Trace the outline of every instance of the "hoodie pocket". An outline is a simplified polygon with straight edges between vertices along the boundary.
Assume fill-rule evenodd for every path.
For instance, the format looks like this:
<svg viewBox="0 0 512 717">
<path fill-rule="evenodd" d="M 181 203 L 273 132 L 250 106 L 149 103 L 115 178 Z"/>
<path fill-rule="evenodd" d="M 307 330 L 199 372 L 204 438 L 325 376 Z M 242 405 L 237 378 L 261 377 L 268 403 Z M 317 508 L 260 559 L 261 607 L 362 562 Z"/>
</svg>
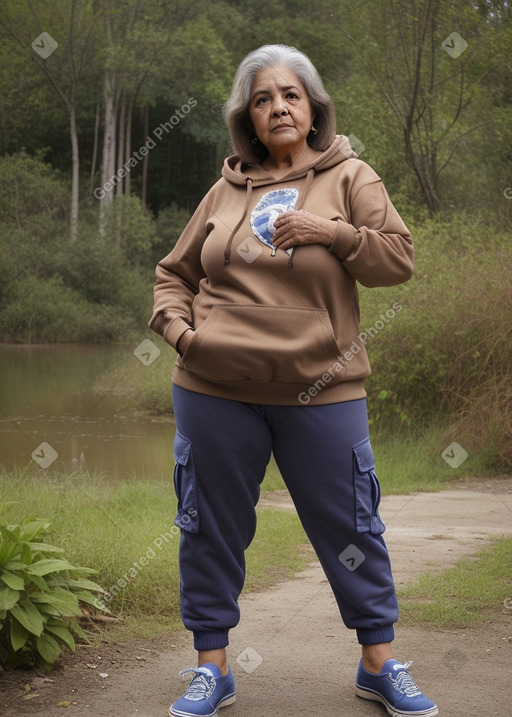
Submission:
<svg viewBox="0 0 512 717">
<path fill-rule="evenodd" d="M 199 533 L 199 515 L 197 506 L 196 491 L 196 479 L 195 472 L 191 450 L 192 446 L 191 442 L 183 436 L 177 431 L 175 436 L 174 447 L 175 466 L 174 473 L 174 483 L 176 495 L 178 500 L 177 513 L 174 524 L 183 530 L 192 533 Z"/>
<path fill-rule="evenodd" d="M 375 460 L 369 437 L 353 446 L 353 472 L 355 507 L 355 514 L 356 532 L 361 533 L 369 532 L 376 535 L 382 534 L 385 530 L 385 526 L 380 517 L 378 509 L 380 504 L 381 494 L 379 481 L 375 471 Z"/>
<path fill-rule="evenodd" d="M 221 383 L 238 381 L 298 383 L 303 384 L 313 383 L 327 373 L 329 382 L 337 383 L 345 372 L 345 365 L 338 360 L 341 353 L 336 342 L 327 311 L 318 309 L 256 305 L 235 305 L 213 305 L 206 319 L 195 331 L 182 361 L 189 371 L 209 380 Z"/>
</svg>

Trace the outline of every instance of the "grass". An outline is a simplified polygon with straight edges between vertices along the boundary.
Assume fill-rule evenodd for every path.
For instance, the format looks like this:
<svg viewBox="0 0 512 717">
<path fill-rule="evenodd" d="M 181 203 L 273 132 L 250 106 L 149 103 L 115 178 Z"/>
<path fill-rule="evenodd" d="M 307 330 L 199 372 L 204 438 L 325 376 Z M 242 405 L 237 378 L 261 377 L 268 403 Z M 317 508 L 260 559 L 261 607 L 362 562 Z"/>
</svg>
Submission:
<svg viewBox="0 0 512 717">
<path fill-rule="evenodd" d="M 114 393 L 124 399 L 125 407 L 143 413 L 148 416 L 166 417 L 173 415 L 171 376 L 177 354 L 160 336 L 148 330 L 146 338 L 156 346 L 160 353 L 148 366 L 144 366 L 131 352 L 127 353 L 127 359 L 120 364 L 103 372 L 96 381 L 95 388 L 99 393 Z"/>
<path fill-rule="evenodd" d="M 440 491 L 458 481 L 469 477 L 488 476 L 489 471 L 479 456 L 470 455 L 459 467 L 453 468 L 441 457 L 448 445 L 442 430 L 431 430 L 422 433 L 419 438 L 411 433 L 402 436 L 390 435 L 382 431 L 370 429 L 371 441 L 376 461 L 376 469 L 381 485 L 383 495 L 399 494 L 404 495 L 420 491 Z M 263 489 L 272 491 L 286 488 L 275 462 L 272 458 L 267 469 Z"/>
<path fill-rule="evenodd" d="M 127 482 L 112 481 L 107 475 L 61 474 L 27 467 L 0 476 L 0 503 L 12 501 L 6 517 L 15 523 L 29 514 L 51 520 L 52 531 L 48 541 L 64 548 L 71 562 L 98 569 L 97 580 L 109 593 L 108 605 L 114 615 L 123 619 L 110 633 L 118 639 L 155 637 L 182 626 L 179 615 L 178 530 L 173 525 L 176 503 L 172 481 L 133 479 Z M 497 541 L 493 548 L 478 554 L 475 560 L 467 559 L 439 575 L 426 575 L 401 593 L 401 622 L 407 624 L 460 624 L 483 619 L 486 610 L 502 607 L 504 599 L 512 597 L 512 539 Z M 450 468 L 441 457 L 444 447 L 442 430 L 423 433 L 421 438 L 391 436 L 375 430 L 372 440 L 383 494 L 441 490 L 455 480 L 476 474 L 479 464 L 471 456 L 457 469 Z M 245 591 L 258 590 L 292 576 L 309 562 L 312 554 L 303 548 L 308 542 L 295 513 L 269 509 L 258 509 L 258 528 L 255 539 L 247 552 L 247 578 Z M 261 489 L 269 491 L 285 488 L 276 464 L 272 459 Z"/>
<path fill-rule="evenodd" d="M 407 625 L 463 626 L 478 621 L 482 621 L 499 612 L 510 612 L 512 607 L 512 538 L 495 538 L 493 545 L 479 551 L 474 557 L 460 560 L 455 566 L 436 575 L 424 574 L 413 584 L 401 590 L 399 596 L 401 614 L 399 623 Z"/>
<path fill-rule="evenodd" d="M 150 481 L 113 482 L 103 475 L 84 476 L 78 473 L 67 475 L 25 469 L 0 477 L 0 503 L 14 501 L 7 509 L 7 519 L 14 523 L 29 514 L 52 521 L 52 529 L 47 541 L 64 548 L 71 562 L 98 570 L 97 580 L 109 593 L 108 605 L 114 615 L 123 618 L 123 624 L 116 632 L 117 636 L 150 637 L 180 626 L 178 556 L 179 531 L 173 524 L 176 506 L 173 487 L 167 483 Z M 303 546 L 307 541 L 298 519 L 294 513 L 266 509 L 259 510 L 257 535 L 247 553 L 247 578 L 245 590 L 259 589 L 291 576 L 306 564 Z"/>
<path fill-rule="evenodd" d="M 376 459 L 377 470 L 384 494 L 406 494 L 416 491 L 438 491 L 454 480 L 483 475 L 488 476 L 491 472 L 485 454 L 469 451 L 469 458 L 460 466 L 453 470 L 440 456 L 454 438 L 447 433 L 445 424 L 434 420 L 428 428 L 416 426 L 403 426 L 400 430 L 392 432 L 386 428 L 386 420 L 379 416 L 380 408 L 378 403 L 370 403 L 368 407 L 370 420 L 370 433 Z M 145 416 L 171 417 L 173 413 L 170 376 L 176 353 L 155 334 L 151 339 L 161 351 L 160 356 L 151 365 L 144 367 L 131 355 L 122 365 L 108 370 L 99 377 L 96 386 L 98 391 L 111 391 L 115 385 L 128 410 L 140 411 Z M 285 487 L 273 457 L 268 467 L 263 490 L 277 490 Z M 465 440 L 459 437 L 463 447 Z"/>
<path fill-rule="evenodd" d="M 368 405 L 371 438 L 376 460 L 377 472 L 381 481 L 384 494 L 405 494 L 417 491 L 440 491 L 450 482 L 468 477 L 486 476 L 499 471 L 492 468 L 493 459 L 488 450 L 473 450 L 470 440 L 465 436 L 452 431 L 446 421 L 433 417 L 424 425 L 406 421 L 398 427 L 392 421 L 392 429 L 381 404 L 382 400 L 370 398 Z M 151 338 L 160 351 L 159 358 L 148 366 L 144 366 L 131 355 L 121 364 L 104 372 L 97 380 L 96 388 L 99 392 L 112 391 L 112 385 L 120 395 L 126 409 L 142 413 L 145 417 L 154 416 L 165 419 L 173 415 L 171 376 L 176 353 L 158 336 L 152 333 Z M 459 442 L 469 453 L 467 460 L 457 468 L 452 468 L 442 459 L 442 454 L 453 441 Z M 283 482 L 273 458 L 267 470 L 264 489 L 273 490 L 285 488 Z"/>
<path fill-rule="evenodd" d="M 376 469 L 384 495 L 397 494 L 407 494 L 418 491 L 439 491 L 464 478 L 487 476 L 491 473 L 480 455 L 469 454 L 467 459 L 457 468 L 452 468 L 442 457 L 451 442 L 446 436 L 443 428 L 433 428 L 426 430 L 393 435 L 381 430 L 369 430 L 376 461 Z M 447 452 L 452 454 L 453 450 Z"/>
</svg>

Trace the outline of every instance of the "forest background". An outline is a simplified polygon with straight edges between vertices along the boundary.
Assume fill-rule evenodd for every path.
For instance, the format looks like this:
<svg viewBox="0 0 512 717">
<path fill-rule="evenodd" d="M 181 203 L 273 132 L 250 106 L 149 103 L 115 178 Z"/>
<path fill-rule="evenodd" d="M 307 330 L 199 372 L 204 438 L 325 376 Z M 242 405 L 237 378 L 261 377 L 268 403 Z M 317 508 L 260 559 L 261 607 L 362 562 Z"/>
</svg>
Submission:
<svg viewBox="0 0 512 717">
<path fill-rule="evenodd" d="M 248 52 L 265 43 L 292 44 L 307 54 L 317 67 L 336 106 L 339 133 L 348 135 L 355 150 L 380 174 L 393 202 L 414 234 L 417 255 L 415 276 L 404 286 L 361 291 L 362 326 L 376 329 L 367 346 L 375 373 L 368 382 L 372 422 L 393 431 L 442 430 L 441 446 L 455 439 L 480 457 L 487 470 L 509 471 L 512 466 L 512 390 L 510 357 L 512 353 L 512 178 L 510 169 L 512 130 L 512 8 L 509 0 L 316 0 L 201 1 L 169 0 L 2 0 L 0 16 L 0 342 L 19 343 L 140 341 L 148 331 L 155 263 L 170 251 L 199 201 L 219 175 L 223 158 L 232 152 L 221 113 L 237 66 Z"/>
</svg>

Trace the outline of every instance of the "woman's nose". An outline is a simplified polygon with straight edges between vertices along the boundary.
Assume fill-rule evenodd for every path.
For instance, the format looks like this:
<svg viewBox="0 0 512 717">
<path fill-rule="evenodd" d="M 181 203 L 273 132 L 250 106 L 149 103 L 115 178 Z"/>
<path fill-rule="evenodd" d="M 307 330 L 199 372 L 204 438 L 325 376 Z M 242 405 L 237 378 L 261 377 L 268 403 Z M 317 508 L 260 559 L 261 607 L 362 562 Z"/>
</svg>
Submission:
<svg viewBox="0 0 512 717">
<path fill-rule="evenodd" d="M 285 105 L 284 106 L 281 102 L 275 104 L 273 110 L 273 115 L 276 116 L 282 116 L 288 114 L 288 111 Z"/>
</svg>

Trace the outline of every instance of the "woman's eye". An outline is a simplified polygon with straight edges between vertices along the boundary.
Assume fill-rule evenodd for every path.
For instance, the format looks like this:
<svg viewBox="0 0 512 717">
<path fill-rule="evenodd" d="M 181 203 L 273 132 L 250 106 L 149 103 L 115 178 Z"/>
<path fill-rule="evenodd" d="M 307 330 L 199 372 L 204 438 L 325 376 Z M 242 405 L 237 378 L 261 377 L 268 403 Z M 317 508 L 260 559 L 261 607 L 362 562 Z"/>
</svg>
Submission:
<svg viewBox="0 0 512 717">
<path fill-rule="evenodd" d="M 297 94 L 293 92 L 289 92 L 287 95 L 288 98 L 297 99 L 298 99 L 298 95 Z"/>
</svg>

